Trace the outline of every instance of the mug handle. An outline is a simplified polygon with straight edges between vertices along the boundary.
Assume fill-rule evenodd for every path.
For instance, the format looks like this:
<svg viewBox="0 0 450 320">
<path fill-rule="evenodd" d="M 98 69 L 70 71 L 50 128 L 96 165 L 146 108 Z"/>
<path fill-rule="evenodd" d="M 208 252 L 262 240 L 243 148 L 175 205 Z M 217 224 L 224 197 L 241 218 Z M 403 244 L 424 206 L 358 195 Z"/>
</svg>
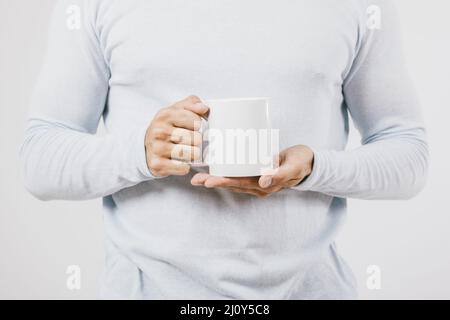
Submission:
<svg viewBox="0 0 450 320">
<path fill-rule="evenodd" d="M 199 168 L 200 167 L 205 167 L 209 166 L 207 162 L 206 156 L 207 156 L 209 142 L 208 133 L 209 124 L 208 119 L 202 117 L 201 124 L 199 131 L 201 133 L 202 137 L 202 145 L 201 147 L 202 159 L 203 160 L 199 161 L 188 162 L 188 164 L 195 168 L 195 167 Z"/>
</svg>

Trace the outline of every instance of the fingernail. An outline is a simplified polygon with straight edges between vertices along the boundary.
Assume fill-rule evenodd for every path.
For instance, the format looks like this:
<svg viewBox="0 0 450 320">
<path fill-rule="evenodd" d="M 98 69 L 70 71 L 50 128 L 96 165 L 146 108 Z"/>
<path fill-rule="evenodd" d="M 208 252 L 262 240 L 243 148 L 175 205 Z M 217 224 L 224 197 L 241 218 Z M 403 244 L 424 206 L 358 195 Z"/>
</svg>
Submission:
<svg viewBox="0 0 450 320">
<path fill-rule="evenodd" d="M 265 188 L 269 187 L 272 183 L 272 178 L 270 177 L 263 179 L 262 183 L 262 187 Z"/>
</svg>

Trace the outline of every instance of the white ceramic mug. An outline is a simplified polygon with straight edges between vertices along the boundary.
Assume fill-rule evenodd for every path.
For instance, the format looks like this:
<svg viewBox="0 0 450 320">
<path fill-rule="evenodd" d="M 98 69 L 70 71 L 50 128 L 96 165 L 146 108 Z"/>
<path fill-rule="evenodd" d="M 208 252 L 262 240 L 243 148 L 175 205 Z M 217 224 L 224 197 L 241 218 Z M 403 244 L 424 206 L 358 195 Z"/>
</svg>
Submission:
<svg viewBox="0 0 450 320">
<path fill-rule="evenodd" d="M 202 125 L 204 144 L 202 164 L 194 163 L 193 165 L 209 166 L 209 174 L 214 176 L 235 177 L 247 177 L 268 174 L 274 170 L 274 159 L 278 154 L 278 130 L 271 129 L 269 115 L 269 98 L 239 98 L 235 99 L 208 100 L 204 103 L 210 108 L 208 118 Z"/>
</svg>

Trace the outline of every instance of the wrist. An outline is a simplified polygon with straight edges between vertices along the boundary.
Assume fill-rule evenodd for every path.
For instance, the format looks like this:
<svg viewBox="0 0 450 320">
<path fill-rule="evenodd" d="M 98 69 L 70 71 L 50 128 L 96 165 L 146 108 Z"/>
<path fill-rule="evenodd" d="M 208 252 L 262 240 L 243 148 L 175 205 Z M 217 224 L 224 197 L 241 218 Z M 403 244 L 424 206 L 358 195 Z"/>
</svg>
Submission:
<svg viewBox="0 0 450 320">
<path fill-rule="evenodd" d="M 304 178 L 295 186 L 292 188 L 302 191 L 313 191 L 317 184 L 320 179 L 320 175 L 323 168 L 323 158 L 320 151 L 316 149 L 311 147 L 307 147 L 310 151 L 311 154 L 310 159 L 308 162 L 308 174 L 304 176 Z"/>
</svg>

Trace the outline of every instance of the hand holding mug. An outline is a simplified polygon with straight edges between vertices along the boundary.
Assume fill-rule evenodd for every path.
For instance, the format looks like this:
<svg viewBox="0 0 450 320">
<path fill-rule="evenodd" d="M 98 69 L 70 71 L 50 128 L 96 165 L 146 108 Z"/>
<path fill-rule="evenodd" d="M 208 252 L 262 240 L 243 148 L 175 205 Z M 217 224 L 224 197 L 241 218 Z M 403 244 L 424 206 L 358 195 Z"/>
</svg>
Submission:
<svg viewBox="0 0 450 320">
<path fill-rule="evenodd" d="M 206 173 L 198 173 L 191 179 L 191 184 L 195 186 L 202 186 L 208 188 L 223 188 L 236 193 L 244 193 L 259 197 L 267 197 L 284 189 L 295 186 L 302 182 L 312 172 L 314 156 L 313 151 L 307 146 L 299 145 L 290 148 L 280 153 L 279 160 L 279 167 L 275 170 L 273 175 L 265 175 L 258 177 L 243 177 L 233 178 L 212 176 Z"/>
<path fill-rule="evenodd" d="M 169 107 L 161 109 L 156 115 L 152 121 L 147 131 L 145 141 L 147 165 L 153 175 L 159 177 L 174 175 L 187 175 L 190 170 L 189 162 L 202 160 L 202 155 L 201 147 L 202 143 L 202 136 L 199 131 L 201 124 L 201 117 L 205 115 L 210 110 L 206 107 L 197 96 L 191 96 L 181 101 L 180 101 Z"/>
</svg>

